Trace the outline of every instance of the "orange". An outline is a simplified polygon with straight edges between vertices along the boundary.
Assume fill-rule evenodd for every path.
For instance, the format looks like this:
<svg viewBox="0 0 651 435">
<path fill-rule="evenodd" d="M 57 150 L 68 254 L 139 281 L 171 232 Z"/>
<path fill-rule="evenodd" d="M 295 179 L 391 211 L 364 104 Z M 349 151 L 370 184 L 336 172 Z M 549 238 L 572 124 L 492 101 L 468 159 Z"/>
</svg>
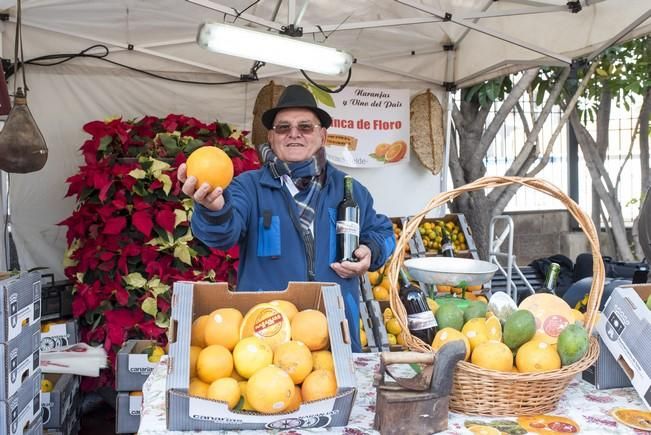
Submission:
<svg viewBox="0 0 651 435">
<path fill-rule="evenodd" d="M 221 378 L 211 383 L 208 389 L 207 398 L 224 402 L 228 404 L 229 409 L 233 409 L 239 402 L 241 395 L 240 388 L 236 380 L 228 377 L 224 378 Z"/>
<path fill-rule="evenodd" d="M 208 391 L 210 385 L 202 381 L 198 378 L 192 378 L 189 383 L 188 394 L 194 396 L 206 398 Z"/>
<path fill-rule="evenodd" d="M 277 347 L 273 356 L 273 364 L 278 367 L 286 371 L 290 376 L 295 384 L 300 384 L 313 369 L 313 361 L 311 351 L 306 345 L 299 341 L 290 341 Z"/>
<path fill-rule="evenodd" d="M 396 318 L 391 318 L 385 323 L 385 327 L 388 333 L 390 333 L 396 336 L 400 334 L 402 332 L 402 328 L 400 324 Z"/>
<path fill-rule="evenodd" d="M 297 307 L 293 303 L 289 301 L 283 300 L 274 300 L 268 303 L 278 308 L 282 312 L 286 315 L 290 322 L 298 311 Z"/>
<path fill-rule="evenodd" d="M 206 345 L 213 345 L 218 344 L 223 346 L 232 351 L 239 339 L 239 334 L 240 328 L 243 318 L 242 314 L 236 309 L 232 308 L 222 308 L 214 311 L 209 315 L 204 327 L 204 337 Z"/>
<path fill-rule="evenodd" d="M 303 342 L 311 351 L 321 350 L 326 348 L 329 343 L 329 336 L 327 318 L 322 312 L 312 309 L 308 309 L 300 312 L 295 315 L 291 323 L 291 331 L 292 339 Z"/>
<path fill-rule="evenodd" d="M 384 156 L 386 162 L 396 162 L 400 160 L 405 156 L 407 149 L 407 144 L 403 141 L 399 140 L 390 145 Z"/>
<path fill-rule="evenodd" d="M 289 319 L 279 306 L 275 306 L 268 303 L 261 303 L 251 308 L 244 317 L 239 332 L 240 339 L 251 336 L 255 336 L 263 340 L 269 344 L 273 350 L 282 343 L 288 342 L 291 338 L 291 328 Z"/>
<path fill-rule="evenodd" d="M 293 394 L 292 395 L 290 399 L 290 403 L 289 404 L 285 410 L 285 412 L 292 412 L 298 410 L 302 402 L 302 398 L 301 389 L 298 385 L 295 385 Z"/>
<path fill-rule="evenodd" d="M 379 284 L 381 282 L 382 276 L 378 271 L 368 271 L 367 274 L 370 284 L 374 286 Z"/>
<path fill-rule="evenodd" d="M 199 354 L 200 353 L 202 349 L 200 347 L 196 346 L 190 346 L 190 359 L 189 363 L 190 367 L 189 368 L 190 378 L 192 378 L 196 377 L 196 365 Z"/>
<path fill-rule="evenodd" d="M 230 377 L 238 381 L 245 381 L 246 379 L 238 373 L 236 369 L 234 368 L 230 375 Z M 235 366 L 235 361 L 234 364 Z"/>
<path fill-rule="evenodd" d="M 202 315 L 195 319 L 192 324 L 191 331 L 191 345 L 200 347 L 201 348 L 205 347 L 204 330 L 205 332 L 205 324 L 208 319 L 208 315 Z"/>
<path fill-rule="evenodd" d="M 368 338 L 364 329 L 360 329 L 360 339 L 361 347 L 364 348 L 368 346 Z"/>
<path fill-rule="evenodd" d="M 492 340 L 480 344 L 473 350 L 471 360 L 472 363 L 484 368 L 494 370 L 506 372 L 511 372 L 513 365 L 513 355 L 511 350 L 504 343 Z"/>
<path fill-rule="evenodd" d="M 521 372 L 538 372 L 557 369 L 561 368 L 561 360 L 559 355 L 553 346 L 542 340 L 537 340 L 533 339 L 523 345 L 518 349 L 515 360 L 517 368 Z"/>
<path fill-rule="evenodd" d="M 222 150 L 213 146 L 202 146 L 191 153 L 186 162 L 188 176 L 193 176 L 197 178 L 197 189 L 204 183 L 208 183 L 212 189 L 217 187 L 226 188 L 230 183 L 234 174 L 233 164 L 229 156 Z"/>
<path fill-rule="evenodd" d="M 322 350 L 320 351 L 316 351 L 312 352 L 313 370 L 317 370 L 322 369 L 330 370 L 334 372 L 334 363 L 332 355 L 330 351 L 326 350 Z"/>
<path fill-rule="evenodd" d="M 329 370 L 316 370 L 309 374 L 302 383 L 301 391 L 304 402 L 309 402 L 335 396 L 337 391 L 336 379 L 334 373 Z"/>
<path fill-rule="evenodd" d="M 256 371 L 271 364 L 273 359 L 273 352 L 269 344 L 257 337 L 253 336 L 245 338 L 238 342 L 233 351 L 233 357 L 235 369 L 239 375 L 247 379 L 251 377 Z"/>
<path fill-rule="evenodd" d="M 433 341 L 432 346 L 433 350 L 437 350 L 441 348 L 444 344 L 455 340 L 459 340 L 463 341 L 466 347 L 466 353 L 465 358 L 466 362 L 469 359 L 471 351 L 471 346 L 469 341 L 467 337 L 459 331 L 455 329 L 450 327 L 446 327 L 438 331 Z"/>
<path fill-rule="evenodd" d="M 385 288 L 381 286 L 374 286 L 372 290 L 374 299 L 378 301 L 388 301 L 389 299 L 389 291 Z"/>
<path fill-rule="evenodd" d="M 487 317 L 485 324 L 488 332 L 488 337 L 490 340 L 501 341 L 502 337 L 502 327 L 501 323 L 497 317 L 493 315 Z M 487 313 L 491 313 L 488 310 Z"/>
<path fill-rule="evenodd" d="M 283 370 L 274 366 L 268 366 L 259 370 L 248 380 L 246 388 L 246 398 L 252 407 L 257 411 L 263 413 L 276 413 L 281 412 L 287 408 L 291 401 L 291 397 L 294 391 L 294 384 L 290 376 Z"/>
<path fill-rule="evenodd" d="M 489 340 L 489 332 L 487 327 L 485 318 L 474 318 L 466 322 L 463 327 L 461 331 L 468 339 L 471 347 L 471 351 L 475 349 L 478 345 L 485 342 Z"/>
<path fill-rule="evenodd" d="M 197 360 L 197 376 L 203 381 L 207 383 L 211 383 L 217 379 L 230 376 L 230 375 L 233 370 L 233 359 L 231 353 L 224 346 L 218 345 L 211 345 L 201 350 Z"/>
<path fill-rule="evenodd" d="M 376 146 L 374 153 L 377 157 L 384 157 L 389 148 L 390 148 L 390 144 L 385 143 L 381 143 Z"/>
</svg>

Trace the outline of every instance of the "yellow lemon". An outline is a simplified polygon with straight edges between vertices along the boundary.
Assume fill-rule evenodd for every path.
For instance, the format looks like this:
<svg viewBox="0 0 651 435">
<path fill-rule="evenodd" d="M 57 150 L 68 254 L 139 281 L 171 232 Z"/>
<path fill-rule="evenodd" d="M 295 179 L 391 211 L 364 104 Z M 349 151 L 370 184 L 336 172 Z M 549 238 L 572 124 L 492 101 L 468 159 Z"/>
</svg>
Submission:
<svg viewBox="0 0 651 435">
<path fill-rule="evenodd" d="M 392 334 L 396 336 L 400 334 L 402 332 L 402 328 L 396 318 L 392 318 L 387 321 L 385 325 L 387 332 Z"/>
</svg>

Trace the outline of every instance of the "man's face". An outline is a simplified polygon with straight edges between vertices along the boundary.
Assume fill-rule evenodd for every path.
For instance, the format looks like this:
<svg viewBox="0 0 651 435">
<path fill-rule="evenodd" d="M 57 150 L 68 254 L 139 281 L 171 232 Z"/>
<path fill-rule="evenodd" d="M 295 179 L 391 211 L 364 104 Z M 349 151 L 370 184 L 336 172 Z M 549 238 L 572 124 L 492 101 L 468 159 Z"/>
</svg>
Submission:
<svg viewBox="0 0 651 435">
<path fill-rule="evenodd" d="M 326 138 L 326 129 L 320 126 L 320 123 L 317 117 L 311 110 L 298 108 L 282 109 L 277 113 L 273 124 L 275 128 L 268 131 L 268 141 L 273 151 L 277 157 L 286 162 L 297 162 L 307 160 L 311 158 L 325 142 Z M 283 131 L 283 129 L 287 130 L 288 125 L 290 127 L 288 131 Z"/>
</svg>

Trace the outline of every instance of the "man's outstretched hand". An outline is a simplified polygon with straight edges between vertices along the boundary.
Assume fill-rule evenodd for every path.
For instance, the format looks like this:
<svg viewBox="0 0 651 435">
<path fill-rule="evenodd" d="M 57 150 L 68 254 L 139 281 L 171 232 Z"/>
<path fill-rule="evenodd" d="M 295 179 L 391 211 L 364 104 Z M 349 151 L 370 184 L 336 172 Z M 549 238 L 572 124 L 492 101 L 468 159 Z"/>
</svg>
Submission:
<svg viewBox="0 0 651 435">
<path fill-rule="evenodd" d="M 188 177 L 186 164 L 184 163 L 179 166 L 177 174 L 177 178 L 183 183 L 182 190 L 185 194 L 193 198 L 194 201 L 213 211 L 218 211 L 222 209 L 224 205 L 223 189 L 220 186 L 211 191 L 211 187 L 208 183 L 204 183 L 200 186 L 196 188 L 197 181 L 196 177 L 192 176 Z"/>
</svg>

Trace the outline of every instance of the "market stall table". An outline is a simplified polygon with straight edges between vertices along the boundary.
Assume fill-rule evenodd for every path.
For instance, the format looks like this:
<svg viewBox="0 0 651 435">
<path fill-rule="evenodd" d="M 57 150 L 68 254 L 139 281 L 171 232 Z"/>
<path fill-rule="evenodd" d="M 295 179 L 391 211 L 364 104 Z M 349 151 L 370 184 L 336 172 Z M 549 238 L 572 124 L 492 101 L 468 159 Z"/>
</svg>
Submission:
<svg viewBox="0 0 651 435">
<path fill-rule="evenodd" d="M 553 414 L 568 417 L 577 422 L 581 429 L 581 434 L 645 434 L 618 423 L 609 413 L 613 408 L 620 407 L 646 409 L 633 388 L 597 390 L 590 384 L 577 377 L 570 385 Z M 373 385 L 373 376 L 379 366 L 379 354 L 375 353 L 354 354 L 354 361 L 358 390 L 357 396 L 347 427 L 301 430 L 300 433 L 323 432 L 345 434 L 375 434 L 373 427 L 376 391 Z M 175 432 L 166 430 L 165 390 L 167 367 L 167 357 L 163 357 L 160 364 L 152 371 L 143 388 L 143 399 L 139 435 L 170 435 L 195 432 Z M 463 425 L 466 420 L 489 422 L 496 420 L 515 420 L 515 418 L 475 417 L 450 412 L 449 417 L 449 429 L 444 434 L 467 434 L 472 433 Z M 231 431 L 223 433 L 243 434 L 249 432 L 260 434 L 266 431 Z M 298 430 L 289 430 L 279 434 L 297 434 Z M 272 430 L 267 433 L 280 433 Z"/>
</svg>

